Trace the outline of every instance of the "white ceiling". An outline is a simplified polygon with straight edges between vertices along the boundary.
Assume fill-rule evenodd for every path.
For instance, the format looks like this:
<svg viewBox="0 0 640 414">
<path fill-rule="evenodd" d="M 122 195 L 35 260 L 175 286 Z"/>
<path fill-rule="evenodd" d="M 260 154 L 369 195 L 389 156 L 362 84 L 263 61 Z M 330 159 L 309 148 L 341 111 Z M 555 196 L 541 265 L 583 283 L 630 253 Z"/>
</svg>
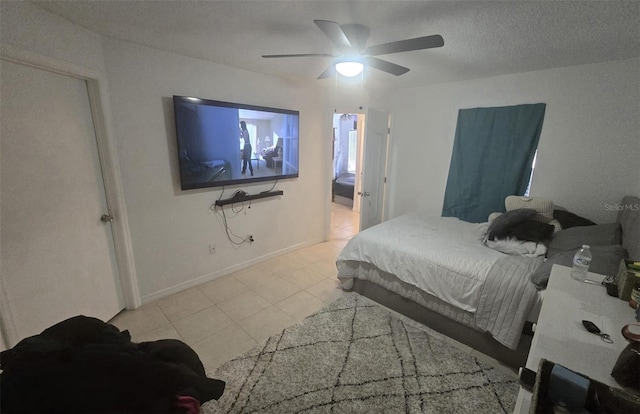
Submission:
<svg viewBox="0 0 640 414">
<path fill-rule="evenodd" d="M 388 87 L 403 87 L 438 83 L 636 57 L 640 56 L 640 1 L 413 1 L 324 1 L 304 0 L 274 1 L 268 0 L 202 1 L 86 1 L 66 0 L 61 1 L 33 1 L 39 6 L 100 34 L 176 53 L 298 81 L 331 83 L 331 80 L 315 80 L 332 62 L 331 58 L 262 59 L 262 54 L 307 53 L 336 53 L 332 44 L 312 20 L 320 19 L 367 25 L 371 30 L 370 45 L 434 34 L 442 35 L 446 44 L 441 48 L 378 56 L 411 69 L 407 74 L 397 77 L 372 69 L 365 72 L 366 83 Z"/>
</svg>

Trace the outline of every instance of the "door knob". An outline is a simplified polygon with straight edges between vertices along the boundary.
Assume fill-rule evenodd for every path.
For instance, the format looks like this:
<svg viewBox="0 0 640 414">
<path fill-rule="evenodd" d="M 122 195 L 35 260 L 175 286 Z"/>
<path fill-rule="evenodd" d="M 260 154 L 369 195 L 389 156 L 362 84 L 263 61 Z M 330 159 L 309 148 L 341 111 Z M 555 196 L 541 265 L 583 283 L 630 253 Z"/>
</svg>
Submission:
<svg viewBox="0 0 640 414">
<path fill-rule="evenodd" d="M 113 216 L 109 214 L 103 214 L 100 218 L 100 220 L 104 223 L 113 222 L 114 220 Z"/>
</svg>

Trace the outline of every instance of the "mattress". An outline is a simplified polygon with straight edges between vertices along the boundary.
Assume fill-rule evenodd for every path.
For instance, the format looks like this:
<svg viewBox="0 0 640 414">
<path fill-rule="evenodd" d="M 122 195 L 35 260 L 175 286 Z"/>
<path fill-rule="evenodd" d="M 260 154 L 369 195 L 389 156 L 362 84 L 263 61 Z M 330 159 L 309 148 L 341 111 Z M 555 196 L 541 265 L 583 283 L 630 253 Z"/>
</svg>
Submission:
<svg viewBox="0 0 640 414">
<path fill-rule="evenodd" d="M 344 184 L 344 185 L 353 187 L 355 184 L 355 175 L 351 173 L 346 173 L 336 178 L 336 183 L 339 184 Z"/>
<path fill-rule="evenodd" d="M 225 165 L 225 161 L 223 160 L 207 160 L 209 161 L 204 161 L 200 163 L 208 168 L 224 167 Z"/>
</svg>

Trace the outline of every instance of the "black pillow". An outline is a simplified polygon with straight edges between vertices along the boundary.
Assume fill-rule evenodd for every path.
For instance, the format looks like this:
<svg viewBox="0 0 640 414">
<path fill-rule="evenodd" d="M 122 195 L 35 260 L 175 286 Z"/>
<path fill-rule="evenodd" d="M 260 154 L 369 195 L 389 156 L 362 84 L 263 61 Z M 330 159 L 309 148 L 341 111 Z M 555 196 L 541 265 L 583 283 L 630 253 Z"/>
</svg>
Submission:
<svg viewBox="0 0 640 414">
<path fill-rule="evenodd" d="M 577 215 L 568 211 L 563 210 L 555 209 L 553 213 L 553 217 L 560 223 L 562 229 L 567 229 L 572 227 L 583 226 L 588 226 L 597 224 L 592 221 Z"/>
<path fill-rule="evenodd" d="M 513 226 L 524 221 L 531 220 L 537 213 L 537 211 L 533 209 L 516 209 L 504 213 L 495 218 L 489 226 L 487 233 L 488 240 L 502 239 L 508 237 L 509 230 Z"/>
<path fill-rule="evenodd" d="M 608 276 L 616 276 L 621 260 L 626 257 L 626 250 L 620 245 L 611 245 L 609 246 L 594 246 L 589 248 L 593 257 L 589 268 L 589 272 L 596 273 Z M 556 255 L 542 263 L 531 276 L 530 279 L 538 289 L 544 289 L 547 285 L 552 267 L 555 264 L 572 267 L 573 263 L 573 258 L 578 249 L 566 251 Z"/>
</svg>

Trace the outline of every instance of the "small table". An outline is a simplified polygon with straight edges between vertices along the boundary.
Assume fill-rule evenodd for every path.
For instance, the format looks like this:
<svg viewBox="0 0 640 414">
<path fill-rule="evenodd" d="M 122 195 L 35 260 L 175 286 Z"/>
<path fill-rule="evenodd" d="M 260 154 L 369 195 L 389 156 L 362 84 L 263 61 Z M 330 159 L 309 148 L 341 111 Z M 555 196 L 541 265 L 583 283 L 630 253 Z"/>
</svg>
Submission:
<svg viewBox="0 0 640 414">
<path fill-rule="evenodd" d="M 570 277 L 571 268 L 554 264 L 548 285 L 543 294 L 543 303 L 536 327 L 526 365 L 527 368 L 537 372 L 541 358 L 551 361 L 592 379 L 617 388 L 622 388 L 610 374 L 619 355 L 628 343 L 621 333 L 622 326 L 635 322 L 635 312 L 626 301 L 607 295 L 606 289 L 602 286 L 576 281 Z M 521 387 L 516 404 L 514 413 L 529 413 L 532 394 Z M 614 343 L 606 343 L 598 336 L 590 333 L 582 326 L 582 320 L 591 320 L 604 332 L 610 335 Z M 603 280 L 605 276 L 589 272 L 588 279 L 599 282 Z"/>
</svg>

